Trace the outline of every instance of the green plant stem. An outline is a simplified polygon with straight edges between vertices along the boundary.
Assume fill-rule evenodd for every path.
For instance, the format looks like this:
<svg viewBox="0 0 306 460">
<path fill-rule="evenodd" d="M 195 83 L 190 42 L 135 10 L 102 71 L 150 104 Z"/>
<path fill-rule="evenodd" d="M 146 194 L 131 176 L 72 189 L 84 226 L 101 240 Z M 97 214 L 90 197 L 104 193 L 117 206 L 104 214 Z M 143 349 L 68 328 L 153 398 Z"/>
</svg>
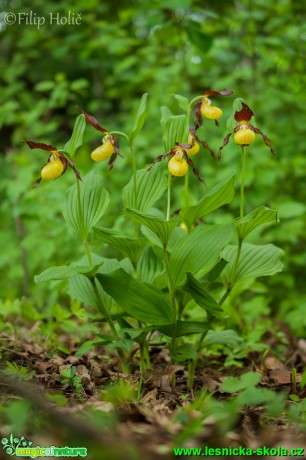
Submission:
<svg viewBox="0 0 306 460">
<path fill-rule="evenodd" d="M 242 165 L 241 178 L 240 197 L 240 217 L 241 219 L 244 215 L 244 190 L 245 178 L 246 166 L 245 149 L 246 148 L 242 147 L 241 152 L 241 167 Z"/>
<path fill-rule="evenodd" d="M 197 365 L 199 359 L 200 353 L 203 343 L 208 331 L 205 331 L 202 333 L 196 348 L 197 356 L 195 359 L 190 362 L 188 370 L 188 375 L 187 386 L 190 390 L 193 387 L 194 381 L 195 372 Z"/>
<path fill-rule="evenodd" d="M 229 285 L 230 289 L 231 289 L 236 277 L 237 273 L 238 266 L 240 258 L 241 253 L 242 245 L 243 240 L 240 237 L 238 240 L 238 246 L 235 261 L 233 267 L 231 278 Z"/>
<path fill-rule="evenodd" d="M 76 178 L 77 190 L 77 194 L 78 208 L 80 217 L 81 227 L 81 232 L 83 236 L 83 212 L 81 204 L 81 196 L 80 187 L 80 183 L 78 179 L 79 178 Z"/>
<path fill-rule="evenodd" d="M 136 173 L 137 169 L 136 164 L 136 158 L 133 146 L 132 144 L 129 144 L 129 146 L 131 153 L 132 160 L 133 176 L 133 205 L 135 209 L 137 206 L 137 178 Z"/>
<path fill-rule="evenodd" d="M 200 355 L 201 349 L 205 338 L 208 332 L 209 331 L 204 331 L 201 335 L 196 349 L 197 355 L 196 359 L 190 362 L 188 372 L 188 377 L 187 386 L 190 390 L 193 387 L 194 381 L 195 372 Z M 220 305 L 218 306 L 222 306 L 225 301 L 230 294 L 231 290 L 232 289 L 229 285 L 228 287 L 224 294 L 218 303 Z"/>
<path fill-rule="evenodd" d="M 185 176 L 185 181 L 184 186 L 185 184 L 184 191 L 184 206 L 187 207 L 189 206 L 189 175 L 187 171 L 187 174 Z"/>
<path fill-rule="evenodd" d="M 144 373 L 146 369 L 146 365 L 144 357 L 144 342 L 140 342 L 139 345 L 140 363 L 140 373 L 142 379 L 143 377 Z"/>
<path fill-rule="evenodd" d="M 105 316 L 114 338 L 116 342 L 120 341 L 118 334 L 113 321 L 107 310 L 104 306 L 99 292 L 94 278 L 92 282 L 93 289 Z M 117 351 L 118 354 L 120 359 L 122 369 L 124 373 L 128 374 L 130 371 L 129 367 L 125 359 L 124 354 L 122 349 L 118 348 Z"/>
<path fill-rule="evenodd" d="M 168 283 L 171 302 L 172 308 L 173 317 L 174 325 L 172 339 L 172 344 L 171 349 L 172 355 L 174 355 L 176 348 L 176 342 L 177 320 L 177 311 L 175 299 L 175 291 L 173 283 L 172 276 L 169 264 L 168 252 L 166 247 L 164 247 L 164 258 L 167 276 L 168 278 Z"/>
<path fill-rule="evenodd" d="M 167 198 L 167 221 L 171 220 L 170 219 L 170 215 L 171 199 L 171 185 L 172 177 L 169 171 L 168 176 L 168 181 Z"/>
<path fill-rule="evenodd" d="M 108 312 L 106 308 L 104 306 L 99 292 L 96 285 L 95 280 L 94 278 L 91 282 L 96 296 L 99 302 L 102 311 L 105 316 L 114 338 L 116 342 L 119 342 L 119 337 L 116 329 L 111 317 Z M 127 363 L 125 359 L 123 351 L 121 349 L 117 349 L 117 352 L 119 356 L 123 372 L 125 373 L 129 373 L 129 368 Z M 88 242 L 86 239 L 83 243 L 84 245 L 86 255 L 90 266 L 93 266 L 92 258 L 90 252 Z"/>
<path fill-rule="evenodd" d="M 144 351 L 144 357 L 146 369 L 151 369 L 151 364 L 149 352 L 149 341 L 147 338 L 144 342 L 144 348 L 143 353 Z"/>
<path fill-rule="evenodd" d="M 86 239 L 84 242 L 83 242 L 86 255 L 90 266 L 93 266 L 92 258 L 91 255 L 88 242 Z"/>
</svg>

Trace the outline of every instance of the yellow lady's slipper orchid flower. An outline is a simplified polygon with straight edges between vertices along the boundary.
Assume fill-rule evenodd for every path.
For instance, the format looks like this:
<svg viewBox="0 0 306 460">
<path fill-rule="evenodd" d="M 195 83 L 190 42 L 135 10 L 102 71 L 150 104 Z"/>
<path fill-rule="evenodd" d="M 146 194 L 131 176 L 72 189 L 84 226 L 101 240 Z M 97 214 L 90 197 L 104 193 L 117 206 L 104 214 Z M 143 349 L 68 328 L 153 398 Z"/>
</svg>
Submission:
<svg viewBox="0 0 306 460">
<path fill-rule="evenodd" d="M 102 141 L 102 145 L 96 148 L 91 154 L 92 160 L 97 162 L 106 160 L 106 159 L 110 158 L 109 163 L 110 170 L 111 170 L 116 159 L 118 155 L 122 157 L 119 150 L 119 144 L 116 136 L 109 134 L 109 131 L 99 125 L 97 119 L 83 110 L 80 110 L 81 113 L 85 115 L 86 122 L 92 126 L 97 130 L 105 134 L 105 135 Z"/>
<path fill-rule="evenodd" d="M 149 166 L 148 171 L 157 163 L 163 160 L 164 158 L 169 157 L 168 162 L 168 170 L 173 176 L 177 176 L 181 177 L 186 175 L 188 171 L 188 165 L 192 168 L 193 173 L 198 177 L 199 181 L 205 184 L 204 180 L 200 176 L 198 169 L 194 167 L 194 165 L 191 159 L 188 155 L 188 151 L 192 148 L 190 144 L 179 144 L 177 141 L 174 148 L 167 152 L 155 158 L 154 162 Z"/>
<path fill-rule="evenodd" d="M 220 108 L 212 105 L 211 98 L 213 96 L 219 95 L 226 96 L 231 95 L 234 91 L 227 89 L 225 89 L 220 91 L 210 90 L 205 91 L 202 99 L 197 102 L 195 106 L 195 127 L 196 131 L 202 125 L 203 121 L 203 117 L 214 120 L 216 125 L 218 125 L 218 119 L 222 116 L 223 112 Z"/>
<path fill-rule="evenodd" d="M 169 160 L 168 165 L 168 169 L 170 173 L 174 176 L 176 176 L 180 177 L 185 176 L 188 172 L 188 165 L 186 159 L 179 153 L 177 153 Z"/>
<path fill-rule="evenodd" d="M 42 179 L 47 180 L 54 180 L 64 174 L 66 170 L 68 165 L 72 168 L 77 178 L 81 181 L 81 177 L 79 172 L 76 168 L 73 161 L 66 155 L 58 151 L 56 147 L 42 143 L 38 143 L 31 141 L 26 141 L 27 145 L 32 149 L 36 149 L 37 148 L 46 151 L 51 152 L 47 162 L 41 170 L 41 176 L 35 183 L 32 188 L 38 186 Z"/>
<path fill-rule="evenodd" d="M 260 130 L 249 123 L 253 115 L 253 113 L 249 106 L 242 101 L 242 108 L 238 111 L 236 111 L 234 117 L 238 124 L 234 129 L 233 132 L 229 133 L 224 139 L 223 144 L 220 148 L 218 154 L 218 159 L 220 159 L 222 150 L 228 143 L 231 135 L 234 135 L 234 139 L 236 143 L 242 147 L 249 146 L 255 139 L 257 133 L 262 136 L 266 145 L 270 148 L 270 152 L 274 157 L 275 153 L 271 145 L 271 142 L 265 134 Z"/>
</svg>

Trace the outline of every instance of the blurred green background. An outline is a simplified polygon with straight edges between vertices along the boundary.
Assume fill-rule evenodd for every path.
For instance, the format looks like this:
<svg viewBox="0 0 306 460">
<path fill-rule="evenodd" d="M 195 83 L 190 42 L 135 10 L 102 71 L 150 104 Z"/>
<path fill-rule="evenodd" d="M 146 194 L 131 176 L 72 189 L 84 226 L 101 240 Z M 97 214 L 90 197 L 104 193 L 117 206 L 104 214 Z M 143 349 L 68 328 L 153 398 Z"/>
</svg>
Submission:
<svg viewBox="0 0 306 460">
<path fill-rule="evenodd" d="M 1 328 L 7 328 L 6 319 L 21 314 L 27 322 L 43 317 L 44 306 L 68 302 L 65 284 L 35 286 L 32 277 L 49 266 L 64 264 L 81 256 L 81 245 L 64 224 L 62 214 L 64 191 L 75 180 L 71 170 L 54 183 L 43 183 L 36 189 L 30 189 L 47 158 L 43 151 L 29 149 L 22 140 L 27 139 L 43 142 L 62 148 L 69 138 L 79 106 L 97 117 L 101 125 L 110 130 L 130 130 L 141 94 L 149 92 L 148 116 L 143 130 L 137 139 L 137 167 L 145 167 L 163 151 L 160 106 L 168 105 L 175 114 L 181 111 L 172 95 L 179 93 L 190 99 L 209 89 L 229 88 L 235 91 L 234 97 L 216 98 L 213 103 L 224 110 L 219 129 L 209 119 L 200 130 L 201 136 L 217 151 L 226 133 L 226 119 L 231 115 L 233 98 L 241 97 L 251 106 L 256 118 L 256 124 L 271 140 L 277 156 L 275 161 L 260 136 L 252 145 L 247 159 L 246 194 L 247 212 L 263 204 L 279 210 L 280 225 L 263 230 L 257 237 L 260 242 L 273 242 L 286 251 L 284 271 L 272 279 L 265 280 L 265 286 L 257 284 L 258 296 L 247 300 L 244 308 L 251 312 L 256 302 L 256 314 L 272 314 L 287 324 L 297 336 L 304 336 L 306 327 L 304 278 L 305 248 L 306 92 L 305 61 L 306 23 L 303 3 L 286 0 L 199 1 L 195 0 L 120 1 L 115 2 L 94 0 L 68 1 L 44 4 L 38 1 L 0 0 L 0 207 L 1 211 L 0 308 Z M 105 186 L 111 194 L 111 206 L 104 224 L 120 227 L 124 221 L 117 217 L 122 207 L 121 190 L 131 177 L 131 160 L 126 146 L 122 142 L 121 149 L 126 158 L 117 160 L 113 171 L 109 174 L 106 163 L 92 165 L 90 151 L 101 143 L 99 133 L 88 126 L 84 146 L 79 150 L 76 160 L 78 168 L 84 173 L 95 166 L 105 178 Z M 224 151 L 222 163 L 218 164 L 204 151 L 194 160 L 209 187 L 233 170 L 240 171 L 240 152 L 232 141 Z M 210 217 L 214 221 L 221 221 L 238 214 L 238 197 L 233 205 Z M 198 199 L 203 191 L 193 176 L 191 180 L 193 198 Z M 81 17 L 80 24 L 56 24 L 62 18 L 67 18 L 70 11 L 70 17 Z M 9 25 L 5 23 L 8 11 L 16 14 L 16 23 Z M 178 179 L 176 187 L 176 203 L 179 208 L 182 183 Z M 35 18 L 45 17 L 45 23 L 38 28 Z"/>
</svg>

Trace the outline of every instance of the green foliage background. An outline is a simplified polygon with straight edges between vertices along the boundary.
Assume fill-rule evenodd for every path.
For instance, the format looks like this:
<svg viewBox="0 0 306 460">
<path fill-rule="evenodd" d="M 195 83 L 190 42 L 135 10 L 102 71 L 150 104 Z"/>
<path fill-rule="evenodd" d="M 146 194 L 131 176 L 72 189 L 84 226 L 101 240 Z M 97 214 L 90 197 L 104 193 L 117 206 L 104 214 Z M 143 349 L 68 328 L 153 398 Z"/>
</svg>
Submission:
<svg viewBox="0 0 306 460">
<path fill-rule="evenodd" d="M 280 226 L 261 231 L 261 242 L 273 242 L 286 251 L 284 272 L 273 279 L 257 284 L 257 297 L 246 298 L 239 314 L 248 315 L 252 323 L 257 322 L 252 310 L 263 315 L 271 313 L 289 325 L 297 336 L 304 336 L 306 328 L 304 279 L 303 268 L 305 264 L 305 156 L 306 144 L 305 43 L 306 39 L 305 12 L 301 3 L 287 0 L 242 0 L 221 2 L 189 0 L 100 2 L 96 0 L 55 2 L 46 4 L 34 0 L 24 2 L 0 0 L 0 159 L 1 259 L 0 317 L 4 329 L 6 317 L 22 314 L 25 320 L 40 319 L 44 306 L 67 301 L 65 285 L 34 285 L 33 277 L 50 265 L 61 265 L 82 255 L 74 234 L 68 232 L 63 222 L 63 197 L 66 187 L 75 180 L 71 171 L 54 183 L 42 183 L 38 189 L 30 189 L 47 157 L 40 151 L 30 151 L 22 140 L 27 139 L 49 143 L 61 148 L 69 138 L 79 106 L 94 114 L 102 125 L 111 130 L 130 130 L 141 94 L 149 92 L 149 110 L 144 129 L 137 139 L 137 167 L 144 167 L 163 151 L 160 106 L 167 104 L 175 114 L 181 112 L 173 96 L 178 93 L 190 98 L 202 94 L 205 89 L 233 88 L 236 97 L 242 97 L 254 111 L 257 126 L 265 132 L 271 140 L 277 155 L 276 161 L 259 137 L 252 145 L 247 160 L 246 192 L 247 212 L 262 204 L 279 210 Z M 106 187 L 111 195 L 111 208 L 103 225 L 121 228 L 124 219 L 117 217 L 122 207 L 121 190 L 130 179 L 132 166 L 127 148 L 121 143 L 125 159 L 116 161 L 113 172 L 109 173 L 105 164 L 92 165 L 90 151 L 101 143 L 96 131 L 88 128 L 86 132 L 86 144 L 77 154 L 78 168 L 85 172 L 95 167 L 104 175 Z M 231 142 L 224 152 L 221 164 L 217 164 L 203 151 L 196 162 L 209 187 L 221 178 L 240 168 L 239 149 Z M 225 111 L 219 129 L 207 120 L 200 135 L 216 150 L 221 144 L 226 131 L 226 119 L 231 113 L 232 98 L 219 98 L 215 103 Z M 50 24 L 50 15 L 67 18 L 68 13 L 81 15 L 81 25 Z M 46 23 L 39 28 L 18 18 L 18 13 L 27 13 L 29 22 L 31 10 L 37 17 L 46 17 Z M 213 222 L 225 223 L 231 208 L 212 215 Z M 17 14 L 17 22 L 13 25 L 4 24 L 5 11 Z M 201 198 L 201 189 L 192 177 L 194 198 Z M 177 181 L 177 207 L 180 207 L 181 182 Z M 234 203 L 238 214 L 238 197 Z"/>
</svg>

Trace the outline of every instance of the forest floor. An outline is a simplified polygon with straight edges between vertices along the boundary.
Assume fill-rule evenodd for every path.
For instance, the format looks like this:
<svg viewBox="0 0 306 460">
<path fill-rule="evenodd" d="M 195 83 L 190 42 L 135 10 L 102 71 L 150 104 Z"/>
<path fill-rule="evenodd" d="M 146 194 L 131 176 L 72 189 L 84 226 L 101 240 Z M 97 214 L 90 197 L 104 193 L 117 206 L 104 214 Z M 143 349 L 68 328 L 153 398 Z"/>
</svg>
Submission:
<svg viewBox="0 0 306 460">
<path fill-rule="evenodd" d="M 290 346 L 286 353 L 286 366 L 274 355 L 268 354 L 263 362 L 260 353 L 250 354 L 243 367 L 224 367 L 222 362 L 212 365 L 213 358 L 199 363 L 193 391 L 187 390 L 187 366 L 183 364 L 173 365 L 165 349 L 151 348 L 150 353 L 153 370 L 148 370 L 143 377 L 140 390 L 137 350 L 131 363 L 132 371 L 131 375 L 122 374 L 118 360 L 115 354 L 109 359 L 106 349 L 96 349 L 78 358 L 75 354 L 77 347 L 72 347 L 74 336 L 58 337 L 61 343 L 70 343 L 70 354 L 48 352 L 43 346 L 31 341 L 1 337 L 2 362 L 17 363 L 15 378 L 6 371 L 0 375 L 1 410 L 3 414 L 8 403 L 20 400 L 28 401 L 33 420 L 33 428 L 29 423 L 26 430 L 27 438 L 32 436 L 33 445 L 66 445 L 80 439 L 86 439 L 89 454 L 96 451 L 97 446 L 103 447 L 103 456 L 97 458 L 97 453 L 87 457 L 96 460 L 107 458 L 147 459 L 174 458 L 173 450 L 175 446 L 193 448 L 206 446 L 213 447 L 241 447 L 256 449 L 263 446 L 274 448 L 280 446 L 289 450 L 296 447 L 306 449 L 306 437 L 298 422 L 288 420 L 283 412 L 277 417 L 267 417 L 264 405 L 259 404 L 245 405 L 239 413 L 232 409 L 232 421 L 227 420 L 230 416 L 228 411 L 223 423 L 220 413 L 213 408 L 203 418 L 201 411 L 209 399 L 211 392 L 215 401 L 223 402 L 234 396 L 222 391 L 222 383 L 226 377 L 236 377 L 251 371 L 262 375 L 258 387 L 288 394 L 293 394 L 293 384 L 290 369 L 294 365 L 297 369 L 297 385 L 301 380 L 301 371 L 306 362 L 306 341 L 288 337 Z M 1 434 L 4 438 L 11 427 L 2 423 Z M 75 374 L 69 379 L 62 376 L 74 366 Z M 305 389 L 294 392 L 301 401 L 306 395 Z M 293 406 L 297 403 L 287 398 L 286 407 Z M 27 372 L 22 377 L 20 368 L 26 368 Z M 128 384 L 118 388 L 117 382 Z"/>
</svg>

